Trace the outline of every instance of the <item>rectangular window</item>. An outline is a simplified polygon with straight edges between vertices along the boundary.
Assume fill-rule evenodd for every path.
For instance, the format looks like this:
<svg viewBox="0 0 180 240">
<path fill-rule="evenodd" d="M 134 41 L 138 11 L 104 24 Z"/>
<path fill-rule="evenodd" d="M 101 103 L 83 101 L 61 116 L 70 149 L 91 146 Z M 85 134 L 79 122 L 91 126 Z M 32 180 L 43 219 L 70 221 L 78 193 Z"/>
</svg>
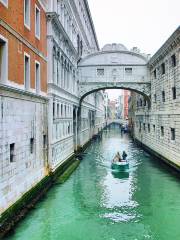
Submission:
<svg viewBox="0 0 180 240">
<path fill-rule="evenodd" d="M 47 135 L 44 134 L 43 137 L 43 148 L 45 149 L 47 145 Z"/>
<path fill-rule="evenodd" d="M 150 124 L 148 124 L 148 131 L 150 134 Z"/>
<path fill-rule="evenodd" d="M 55 117 L 55 103 L 53 101 L 53 120 Z"/>
<path fill-rule="evenodd" d="M 29 30 L 30 28 L 30 0 L 24 0 L 24 24 Z"/>
<path fill-rule="evenodd" d="M 97 69 L 97 76 L 102 77 L 100 76 L 104 76 L 104 69 L 103 68 L 101 69 Z"/>
<path fill-rule="evenodd" d="M 162 102 L 165 102 L 165 91 L 162 91 Z"/>
<path fill-rule="evenodd" d="M 171 128 L 171 140 L 175 140 L 175 128 Z"/>
<path fill-rule="evenodd" d="M 171 56 L 171 63 L 172 67 L 175 67 L 176 65 L 176 58 L 175 54 Z"/>
<path fill-rule="evenodd" d="M 172 87 L 172 97 L 174 101 L 176 98 L 176 87 Z"/>
<path fill-rule="evenodd" d="M 165 63 L 162 63 L 161 66 L 161 71 L 162 75 L 165 74 Z"/>
<path fill-rule="evenodd" d="M 34 150 L 34 138 L 30 138 L 30 153 L 33 154 Z"/>
<path fill-rule="evenodd" d="M 142 108 L 142 99 L 140 97 L 140 104 L 139 104 Z"/>
<path fill-rule="evenodd" d="M 39 40 L 40 38 L 40 10 L 36 5 L 35 7 L 35 35 Z"/>
<path fill-rule="evenodd" d="M 25 88 L 27 91 L 30 87 L 30 57 L 29 55 L 25 53 L 24 58 L 24 80 Z"/>
<path fill-rule="evenodd" d="M 8 8 L 8 0 L 0 0 L 0 1 L 4 6 Z"/>
<path fill-rule="evenodd" d="M 158 95 L 154 94 L 154 101 L 156 104 L 157 100 L 157 96 Z"/>
<path fill-rule="evenodd" d="M 165 136 L 164 135 L 164 128 L 165 127 L 161 126 L 161 137 Z"/>
<path fill-rule="evenodd" d="M 132 68 L 125 68 L 125 73 L 128 75 L 132 75 Z"/>
<path fill-rule="evenodd" d="M 15 143 L 11 143 L 10 146 L 10 162 L 14 162 L 15 160 Z"/>
<path fill-rule="evenodd" d="M 144 106 L 146 106 L 146 100 L 144 98 Z"/>
<path fill-rule="evenodd" d="M 143 126 L 144 132 L 146 130 L 146 126 L 144 122 L 143 124 Z"/>
<path fill-rule="evenodd" d="M 155 134 L 155 125 L 153 125 L 153 130 Z"/>
<path fill-rule="evenodd" d="M 4 38 L 4 37 L 0 35 L 0 82 L 3 83 L 1 82 L 6 82 L 8 78 L 8 47 L 7 42 L 8 40 Z"/>
<path fill-rule="evenodd" d="M 157 77 L 157 73 L 156 68 L 153 73 L 154 75 L 154 79 L 158 78 Z"/>
<path fill-rule="evenodd" d="M 141 122 L 139 122 L 139 132 L 141 132 Z"/>
<path fill-rule="evenodd" d="M 38 93 L 40 93 L 41 86 L 40 75 L 40 63 L 36 61 L 35 62 L 35 77 L 36 91 Z"/>
</svg>

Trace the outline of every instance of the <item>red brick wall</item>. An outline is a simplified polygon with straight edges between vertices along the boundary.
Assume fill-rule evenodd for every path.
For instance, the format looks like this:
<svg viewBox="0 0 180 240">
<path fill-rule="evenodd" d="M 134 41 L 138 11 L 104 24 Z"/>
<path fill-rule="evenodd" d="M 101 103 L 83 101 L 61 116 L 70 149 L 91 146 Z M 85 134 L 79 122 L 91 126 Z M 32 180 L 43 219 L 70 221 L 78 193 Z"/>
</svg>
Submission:
<svg viewBox="0 0 180 240">
<path fill-rule="evenodd" d="M 128 105 L 129 91 L 128 90 L 124 90 L 124 117 L 125 119 L 128 118 Z"/>
<path fill-rule="evenodd" d="M 46 17 L 45 13 L 43 9 L 37 0 L 31 0 L 31 15 L 30 13 L 31 18 L 30 31 L 24 25 L 24 0 L 18 0 L 14 1 L 10 0 L 12 1 L 8 1 L 8 8 L 4 7 L 0 2 L 0 18 L 5 22 L 18 33 L 26 40 L 45 57 L 47 56 L 47 50 L 46 35 L 47 31 L 46 26 Z M 47 92 L 47 66 L 46 61 L 37 54 L 22 43 L 12 34 L 5 29 L 0 25 L 0 34 L 9 40 L 8 41 L 8 79 L 18 84 L 24 84 L 24 51 L 30 55 L 31 81 L 31 88 L 35 88 L 35 60 L 39 61 L 41 65 L 41 91 Z M 35 37 L 35 3 L 39 7 L 40 11 L 41 21 L 40 23 L 41 27 L 40 26 L 41 31 L 40 40 Z"/>
</svg>

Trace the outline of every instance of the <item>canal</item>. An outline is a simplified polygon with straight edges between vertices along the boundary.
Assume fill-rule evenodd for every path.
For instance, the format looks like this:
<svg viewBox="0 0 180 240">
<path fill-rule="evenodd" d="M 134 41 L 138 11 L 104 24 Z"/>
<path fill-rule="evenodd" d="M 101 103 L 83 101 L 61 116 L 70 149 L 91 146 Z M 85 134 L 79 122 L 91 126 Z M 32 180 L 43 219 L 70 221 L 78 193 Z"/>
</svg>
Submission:
<svg viewBox="0 0 180 240">
<path fill-rule="evenodd" d="M 19 223 L 13 234 L 6 239 L 11 240 L 142 240 L 146 239 L 161 240 L 180 240 L 180 184 L 178 178 L 144 151 L 136 146 L 127 135 L 121 135 L 119 127 L 106 131 L 104 130 L 101 140 L 95 140 L 86 150 L 81 163 L 78 168 L 64 184 L 55 184 L 53 188 L 49 191 L 44 199 L 36 205 L 35 209 L 33 209 L 23 221 Z M 122 150 L 126 150 L 130 164 L 129 172 L 118 174 L 111 171 L 111 161 L 116 152 Z"/>
</svg>

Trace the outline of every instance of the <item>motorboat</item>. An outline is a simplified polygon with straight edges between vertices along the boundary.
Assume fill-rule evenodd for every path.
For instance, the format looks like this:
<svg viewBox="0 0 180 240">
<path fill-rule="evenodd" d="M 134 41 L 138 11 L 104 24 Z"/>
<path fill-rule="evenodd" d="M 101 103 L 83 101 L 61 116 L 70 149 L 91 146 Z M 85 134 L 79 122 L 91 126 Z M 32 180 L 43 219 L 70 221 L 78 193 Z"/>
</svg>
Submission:
<svg viewBox="0 0 180 240">
<path fill-rule="evenodd" d="M 119 151 L 114 158 L 112 162 L 111 167 L 113 170 L 120 171 L 125 171 L 129 169 L 129 162 L 127 160 L 123 159 L 122 160 L 119 154 Z M 126 156 L 127 156 L 127 155 L 125 152 Z"/>
</svg>

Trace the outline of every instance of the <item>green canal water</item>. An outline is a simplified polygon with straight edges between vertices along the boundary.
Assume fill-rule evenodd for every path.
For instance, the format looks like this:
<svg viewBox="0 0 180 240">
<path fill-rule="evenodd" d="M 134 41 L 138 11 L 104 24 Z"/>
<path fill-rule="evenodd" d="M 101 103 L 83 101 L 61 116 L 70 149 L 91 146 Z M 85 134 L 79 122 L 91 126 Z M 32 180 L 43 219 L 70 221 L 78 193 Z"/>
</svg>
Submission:
<svg viewBox="0 0 180 240">
<path fill-rule="evenodd" d="M 127 135 L 121 136 L 120 130 L 118 128 L 103 132 L 102 140 L 95 140 L 86 150 L 82 162 L 78 168 L 64 184 L 60 185 L 56 185 L 51 189 L 43 200 L 37 204 L 35 209 L 31 211 L 28 215 L 17 227 L 14 234 L 8 237 L 9 240 L 144 240 L 148 239 L 159 240 L 180 240 L 180 183 L 178 178 L 144 151 L 136 146 Z M 126 150 L 130 164 L 129 172 L 119 174 L 111 171 L 111 161 L 116 152 L 122 150 Z"/>
</svg>

